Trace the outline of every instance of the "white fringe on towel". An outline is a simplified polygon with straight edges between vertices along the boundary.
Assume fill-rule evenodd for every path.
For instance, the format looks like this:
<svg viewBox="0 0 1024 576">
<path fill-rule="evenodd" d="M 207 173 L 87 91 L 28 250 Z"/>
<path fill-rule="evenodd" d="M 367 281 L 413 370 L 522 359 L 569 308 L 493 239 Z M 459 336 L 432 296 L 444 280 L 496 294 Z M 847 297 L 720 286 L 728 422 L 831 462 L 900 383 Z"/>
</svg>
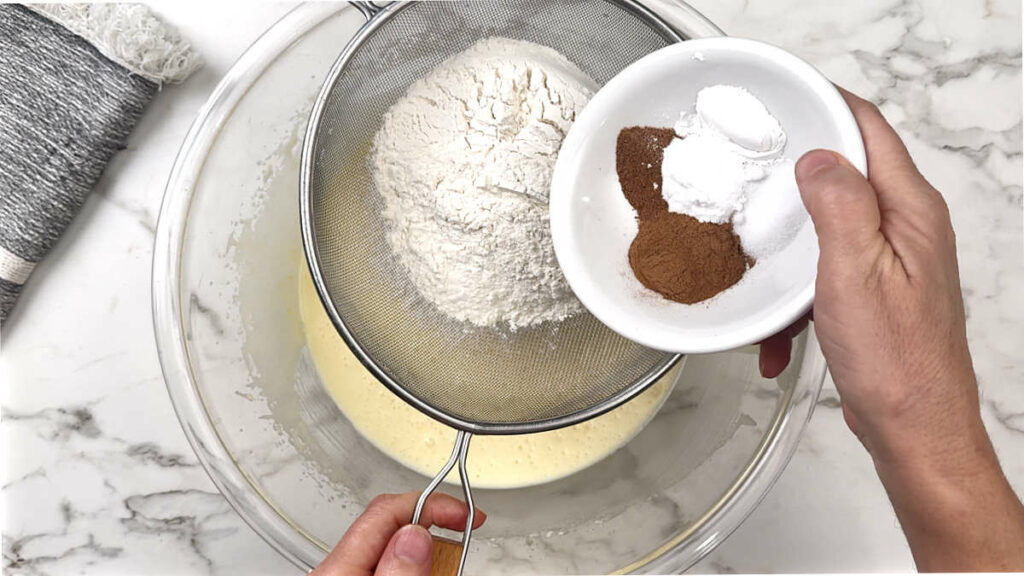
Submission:
<svg viewBox="0 0 1024 576">
<path fill-rule="evenodd" d="M 27 6 L 32 10 L 60 24 L 96 47 L 103 55 L 132 72 L 159 84 L 181 82 L 202 65 L 199 55 L 173 28 L 163 23 L 146 7 L 140 4 L 115 4 L 32 4 Z"/>
<path fill-rule="evenodd" d="M 0 246 L 0 278 L 12 283 L 20 285 L 25 283 L 34 268 L 36 264 L 23 259 L 22 258 Z"/>
</svg>

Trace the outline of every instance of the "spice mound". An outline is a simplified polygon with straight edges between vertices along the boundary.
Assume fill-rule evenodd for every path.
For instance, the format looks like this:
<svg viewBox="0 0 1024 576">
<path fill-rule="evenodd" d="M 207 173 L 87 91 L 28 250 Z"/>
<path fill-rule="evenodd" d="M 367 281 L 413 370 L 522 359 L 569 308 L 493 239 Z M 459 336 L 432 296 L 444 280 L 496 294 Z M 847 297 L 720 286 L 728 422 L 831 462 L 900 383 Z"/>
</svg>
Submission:
<svg viewBox="0 0 1024 576">
<path fill-rule="evenodd" d="M 629 250 L 629 262 L 640 283 L 670 300 L 690 304 L 706 300 L 736 284 L 755 262 L 781 252 L 795 237 L 809 217 L 798 195 L 793 162 L 783 157 L 788 137 L 781 124 L 756 96 L 739 86 L 715 85 L 699 90 L 692 110 L 684 110 L 673 128 L 633 127 L 620 130 L 616 147 L 616 166 L 622 191 L 638 215 L 638 233 Z"/>
<path fill-rule="evenodd" d="M 627 200 L 637 212 L 638 218 L 642 220 L 668 211 L 668 204 L 661 195 L 662 181 L 662 164 L 664 151 L 674 137 L 674 130 L 670 128 L 633 127 L 621 130 L 618 136 L 616 154 L 616 168 L 622 190 Z"/>
<path fill-rule="evenodd" d="M 673 301 L 690 304 L 709 299 L 738 282 L 752 262 L 745 254 L 731 223 L 702 222 L 691 216 L 670 211 L 662 193 L 662 166 L 665 148 L 674 140 L 674 130 L 654 127 L 629 127 L 619 132 L 616 149 L 616 164 L 618 177 L 625 197 L 637 212 L 639 230 L 629 249 L 629 263 L 637 279 L 646 287 Z"/>
<path fill-rule="evenodd" d="M 674 301 L 690 304 L 709 299 L 739 281 L 747 269 L 748 260 L 731 225 L 700 222 L 691 216 L 666 211 L 639 222 L 639 231 L 629 250 L 629 262 L 638 280 L 645 286 Z"/>
</svg>

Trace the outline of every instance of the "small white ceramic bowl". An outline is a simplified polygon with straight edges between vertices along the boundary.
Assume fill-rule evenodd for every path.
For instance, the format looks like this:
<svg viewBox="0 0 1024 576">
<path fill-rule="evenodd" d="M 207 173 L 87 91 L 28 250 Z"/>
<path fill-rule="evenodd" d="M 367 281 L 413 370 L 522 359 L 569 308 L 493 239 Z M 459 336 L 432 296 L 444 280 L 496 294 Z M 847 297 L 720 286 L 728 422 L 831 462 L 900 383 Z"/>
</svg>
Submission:
<svg viewBox="0 0 1024 576">
<path fill-rule="evenodd" d="M 692 305 L 675 303 L 642 286 L 628 265 L 628 250 L 637 230 L 634 211 L 622 194 L 615 168 L 616 137 L 622 128 L 633 126 L 672 127 L 683 110 L 691 109 L 699 89 L 723 83 L 743 87 L 762 101 L 787 132 L 788 140 L 783 157 L 795 161 L 807 151 L 823 147 L 840 152 L 866 174 L 866 157 L 858 125 L 837 89 L 812 66 L 777 47 L 745 39 L 713 38 L 681 42 L 655 52 L 634 63 L 608 82 L 582 111 L 563 143 L 552 179 L 550 214 L 553 243 L 560 266 L 577 297 L 598 319 L 623 336 L 653 348 L 680 353 L 716 352 L 755 343 L 781 330 L 807 312 L 813 302 L 818 254 L 817 239 L 809 219 L 786 249 L 758 261 L 737 284 L 709 300 Z"/>
</svg>

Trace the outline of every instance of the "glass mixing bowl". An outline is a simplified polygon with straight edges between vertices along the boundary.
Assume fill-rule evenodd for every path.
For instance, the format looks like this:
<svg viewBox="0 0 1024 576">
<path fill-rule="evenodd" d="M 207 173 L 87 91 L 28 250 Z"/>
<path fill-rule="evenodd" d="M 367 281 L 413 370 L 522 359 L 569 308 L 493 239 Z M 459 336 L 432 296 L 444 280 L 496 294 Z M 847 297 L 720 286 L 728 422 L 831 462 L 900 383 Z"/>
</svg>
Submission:
<svg viewBox="0 0 1024 576">
<path fill-rule="evenodd" d="M 307 352 L 297 304 L 297 273 L 303 261 L 298 226 L 298 151 L 309 110 L 327 69 L 365 19 L 350 5 L 318 4 L 299 6 L 263 35 L 236 63 L 206 104 L 189 133 L 172 172 L 160 216 L 155 250 L 153 289 L 156 335 L 165 379 L 180 422 L 201 463 L 232 506 L 265 540 L 302 569 L 316 565 L 375 494 L 423 489 L 425 478 L 393 461 L 356 433 L 322 388 Z M 720 543 L 752 511 L 784 468 L 812 411 L 825 374 L 825 363 L 810 334 L 797 339 L 790 368 L 776 380 L 760 379 L 754 348 L 688 358 L 670 397 L 653 421 L 626 445 L 597 464 L 560 480 L 528 488 L 477 491 L 478 504 L 489 513 L 488 523 L 475 534 L 468 570 L 477 573 L 667 573 L 685 570 Z M 652 0 L 646 3 L 689 38 L 722 33 L 686 4 Z"/>
</svg>

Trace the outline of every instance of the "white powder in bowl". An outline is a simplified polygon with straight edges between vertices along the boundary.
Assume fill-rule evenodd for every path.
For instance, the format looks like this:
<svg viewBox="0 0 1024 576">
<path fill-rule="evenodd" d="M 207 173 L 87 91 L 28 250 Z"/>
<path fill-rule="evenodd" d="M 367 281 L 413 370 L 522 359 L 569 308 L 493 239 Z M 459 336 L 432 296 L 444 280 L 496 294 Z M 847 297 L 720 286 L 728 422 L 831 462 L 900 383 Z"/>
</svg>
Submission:
<svg viewBox="0 0 1024 576">
<path fill-rule="evenodd" d="M 551 175 L 562 139 L 598 86 L 568 59 L 550 48 L 519 40 L 488 38 L 449 59 L 418 81 L 388 110 L 373 143 L 372 165 L 375 188 L 385 201 L 384 217 L 389 223 L 388 242 L 421 295 L 449 317 L 481 326 L 507 325 L 511 330 L 565 318 L 582 310 L 558 267 L 550 236 L 547 201 Z"/>
<path fill-rule="evenodd" d="M 743 208 L 749 185 L 767 178 L 773 164 L 780 158 L 786 142 L 786 135 L 779 123 L 759 100 L 743 88 L 717 84 L 703 89 L 698 93 L 693 111 L 684 111 L 675 127 L 677 137 L 665 150 L 662 170 L 663 180 L 663 194 L 670 211 L 688 214 L 704 222 L 723 223 L 729 221 L 733 213 Z"/>
<path fill-rule="evenodd" d="M 675 126 L 677 136 L 665 150 L 662 168 L 663 182 L 662 195 L 671 211 L 686 214 L 705 222 L 723 223 L 731 221 L 746 253 L 758 260 L 782 250 L 796 235 L 809 217 L 801 201 L 795 179 L 793 162 L 782 157 L 788 138 L 780 123 L 754 95 L 739 86 L 715 85 L 699 91 L 692 111 L 684 111 Z"/>
<path fill-rule="evenodd" d="M 780 251 L 792 241 L 809 218 L 798 191 L 795 176 L 795 163 L 790 160 L 782 160 L 773 167 L 768 177 L 763 181 L 751 187 L 743 210 L 735 213 L 732 220 L 735 232 L 739 237 L 745 253 L 757 261 Z"/>
</svg>

